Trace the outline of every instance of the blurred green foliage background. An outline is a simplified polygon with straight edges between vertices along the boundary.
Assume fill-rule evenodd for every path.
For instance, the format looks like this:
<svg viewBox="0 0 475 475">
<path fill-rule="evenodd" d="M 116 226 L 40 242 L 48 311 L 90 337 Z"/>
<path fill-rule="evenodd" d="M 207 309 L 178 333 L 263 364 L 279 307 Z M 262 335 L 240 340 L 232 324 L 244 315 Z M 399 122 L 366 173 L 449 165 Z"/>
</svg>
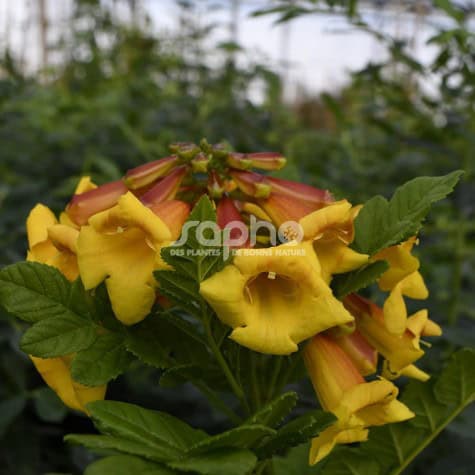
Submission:
<svg viewBox="0 0 475 475">
<path fill-rule="evenodd" d="M 179 31 L 162 38 L 149 29 L 118 21 L 111 13 L 117 2 L 108 6 L 96 0 L 76 0 L 69 28 L 73 41 L 56 45 L 64 60 L 34 75 L 25 74 L 12 50 L 0 51 L 0 266 L 24 259 L 26 244 L 24 222 L 29 211 L 39 200 L 59 212 L 64 207 L 80 174 L 91 174 L 97 183 L 118 179 L 127 168 L 167 155 L 169 142 L 207 137 L 209 141 L 227 140 L 239 151 L 277 150 L 285 153 L 290 162 L 285 176 L 299 179 L 357 203 L 377 194 L 390 195 L 397 186 L 418 175 L 439 175 L 464 168 L 465 176 L 453 196 L 435 208 L 423 231 L 418 252 L 430 292 L 431 317 L 444 326 L 444 336 L 429 351 L 423 362 L 430 371 L 439 369 L 444 359 L 459 346 L 474 346 L 475 295 L 473 291 L 475 278 L 475 190 L 473 172 L 475 161 L 475 39 L 471 12 L 448 1 L 434 1 L 437 14 L 446 17 L 445 27 L 429 40 L 437 52 L 431 65 L 423 65 L 410 55 L 407 44 L 361 23 L 357 2 L 271 1 L 268 6 L 279 21 L 291 21 L 295 16 L 317 14 L 322 7 L 348 17 L 349 24 L 369 32 L 389 51 L 388 58 L 349 75 L 345 88 L 318 96 L 304 96 L 294 103 L 283 100 L 282 79 L 266 65 L 249 61 L 244 68 L 233 59 L 238 44 L 228 43 L 213 46 L 213 67 L 207 59 L 210 29 L 193 21 L 193 2 L 182 2 L 182 8 L 189 12 Z M 91 456 L 80 448 L 67 447 L 61 440 L 66 433 L 93 430 L 88 420 L 66 410 L 51 391 L 45 387 L 18 345 L 22 325 L 4 314 L 0 314 L 0 475 L 34 475 L 46 473 L 81 473 Z M 165 410 L 214 432 L 224 423 L 190 385 L 173 392 L 159 387 L 157 372 L 139 366 L 110 386 L 109 397 Z M 474 458 L 475 416 L 469 411 L 463 420 L 456 421 L 406 472 L 417 474 L 469 474 Z M 263 92 L 262 100 L 252 102 L 250 92 L 257 84 Z M 424 85 L 436 75 L 437 90 L 429 94 Z M 303 403 L 314 398 L 302 388 Z"/>
</svg>

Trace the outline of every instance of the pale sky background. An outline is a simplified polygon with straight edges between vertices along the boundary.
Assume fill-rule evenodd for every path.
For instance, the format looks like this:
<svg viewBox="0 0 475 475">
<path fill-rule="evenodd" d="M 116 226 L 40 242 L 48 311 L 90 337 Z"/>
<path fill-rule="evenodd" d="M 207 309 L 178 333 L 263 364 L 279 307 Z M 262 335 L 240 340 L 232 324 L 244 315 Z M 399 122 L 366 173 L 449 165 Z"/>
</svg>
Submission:
<svg viewBox="0 0 475 475">
<path fill-rule="evenodd" d="M 287 96 L 292 99 L 300 86 L 313 93 L 336 90 L 344 84 L 348 77 L 348 72 L 362 67 L 370 61 L 378 61 L 384 57 L 385 52 L 368 34 L 349 29 L 345 18 L 333 16 L 312 15 L 299 18 L 286 25 L 274 25 L 275 17 L 268 16 L 253 18 L 249 15 L 251 11 L 269 4 L 267 0 L 241 0 L 239 9 L 238 42 L 256 59 L 264 60 L 276 70 L 283 72 L 286 79 Z M 0 50 L 8 43 L 17 54 L 22 53 L 29 70 L 34 71 L 40 63 L 37 0 L 0 0 Z M 431 16 L 417 16 L 408 14 L 398 7 L 399 2 L 392 2 L 397 5 L 391 9 L 367 10 L 362 13 L 366 21 L 392 35 L 410 38 L 412 42 L 412 54 L 425 64 L 433 57 L 434 49 L 424 44 L 435 31 L 434 26 L 441 23 L 444 19 Z M 180 11 L 175 0 L 142 0 L 138 3 L 151 17 L 155 31 L 165 33 L 177 28 Z M 203 22 L 217 21 L 221 26 L 213 33 L 212 42 L 229 40 L 230 0 L 214 0 L 221 8 L 210 11 L 211 0 L 200 0 L 197 18 Z M 54 25 L 64 25 L 71 11 L 71 0 L 46 0 L 48 17 L 51 25 L 50 39 L 55 40 Z M 124 8 L 118 14 L 127 17 L 128 11 Z M 284 38 L 288 38 L 287 47 L 283 48 Z M 114 0 L 102 0 L 109 3 Z"/>
</svg>

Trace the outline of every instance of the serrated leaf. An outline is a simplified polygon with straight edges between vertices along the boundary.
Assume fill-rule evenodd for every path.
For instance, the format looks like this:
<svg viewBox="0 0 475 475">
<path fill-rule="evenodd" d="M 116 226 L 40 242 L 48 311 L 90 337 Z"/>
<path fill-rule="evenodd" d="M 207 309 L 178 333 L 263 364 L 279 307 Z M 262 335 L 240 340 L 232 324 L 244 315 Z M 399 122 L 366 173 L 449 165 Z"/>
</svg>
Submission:
<svg viewBox="0 0 475 475">
<path fill-rule="evenodd" d="M 81 445 L 100 454 L 106 452 L 115 452 L 140 456 L 153 461 L 162 462 L 171 460 L 179 455 L 165 447 L 152 448 L 144 444 L 116 436 L 100 435 L 69 434 L 65 436 L 64 440 L 71 443 Z"/>
<path fill-rule="evenodd" d="M 170 459 L 175 457 L 186 451 L 192 445 L 206 438 L 207 434 L 200 430 L 194 429 L 180 420 L 165 413 L 145 409 L 136 405 L 115 401 L 97 401 L 87 404 L 91 417 L 95 425 L 102 433 L 134 441 L 151 449 L 169 454 Z"/>
<path fill-rule="evenodd" d="M 321 467 L 310 466 L 308 462 L 309 456 L 310 444 L 306 443 L 290 449 L 285 456 L 274 456 L 272 460 L 273 462 L 273 470 L 275 475 L 311 475 L 319 473 Z"/>
<path fill-rule="evenodd" d="M 276 398 L 267 404 L 247 420 L 245 424 L 261 424 L 273 428 L 282 422 L 282 421 L 291 411 L 295 406 L 299 396 L 294 392 L 287 392 Z"/>
<path fill-rule="evenodd" d="M 173 468 L 189 472 L 197 473 L 205 475 L 248 475 L 254 467 L 257 461 L 256 457 L 250 450 L 236 449 L 220 449 L 213 452 L 199 455 L 170 463 L 168 465 Z"/>
<path fill-rule="evenodd" d="M 82 384 L 89 386 L 99 386 L 107 383 L 125 371 L 132 361 L 132 355 L 126 351 L 122 335 L 111 333 L 99 335 L 90 347 L 77 353 L 74 358 L 71 367 L 71 372 L 73 379 Z"/>
<path fill-rule="evenodd" d="M 161 292 L 179 306 L 192 314 L 201 316 L 201 309 L 204 302 L 199 293 L 199 283 L 223 268 L 227 261 L 224 257 L 223 248 L 219 246 L 208 246 L 201 243 L 197 236 L 198 223 L 209 222 L 216 226 L 215 232 L 222 240 L 222 236 L 216 224 L 216 214 L 213 204 L 207 196 L 203 196 L 196 205 L 190 214 L 183 228 L 186 233 L 186 241 L 180 245 L 175 244 L 161 250 L 162 259 L 171 266 L 174 270 L 158 270 L 154 274 L 160 285 Z M 208 237 L 207 232 L 212 233 L 211 229 L 205 229 L 203 233 Z"/>
<path fill-rule="evenodd" d="M 90 321 L 67 314 L 61 316 L 57 316 L 39 321 L 26 331 L 21 340 L 21 349 L 27 353 L 38 357 L 47 358 L 59 356 L 80 351 L 92 345 L 97 337 L 97 327 Z"/>
<path fill-rule="evenodd" d="M 463 349 L 456 353 L 442 373 L 436 384 L 434 389 L 436 398 L 443 404 L 452 405 L 468 404 L 475 400 L 475 350 L 471 349 Z"/>
<path fill-rule="evenodd" d="M 163 346 L 160 337 L 160 322 L 156 319 L 160 317 L 153 316 L 148 318 L 127 330 L 125 338 L 125 344 L 127 349 L 143 362 L 153 367 L 160 368 L 166 368 L 173 364 L 169 354 L 170 350 L 169 346 Z"/>
<path fill-rule="evenodd" d="M 191 446 L 187 452 L 187 456 L 195 455 L 200 453 L 209 452 L 215 449 L 224 448 L 252 448 L 261 440 L 265 437 L 276 435 L 276 431 L 268 427 L 261 425 L 243 425 L 241 426 L 202 440 Z"/>
<path fill-rule="evenodd" d="M 113 455 L 99 460 L 88 466 L 83 475 L 166 475 L 177 475 L 176 471 L 170 469 L 137 457 L 129 455 Z"/>
<path fill-rule="evenodd" d="M 355 238 L 351 247 L 359 252 L 372 255 L 384 248 L 400 243 L 418 232 L 426 215 L 429 211 L 431 204 L 446 197 L 453 189 L 463 173 L 462 171 L 455 171 L 447 175 L 438 177 L 420 177 L 412 180 L 399 187 L 389 202 L 381 196 L 376 196 L 367 201 L 355 220 Z"/>
<path fill-rule="evenodd" d="M 213 365 L 204 366 L 203 364 L 186 364 L 182 365 L 172 366 L 164 372 L 160 378 L 160 385 L 164 387 L 172 387 L 189 382 L 198 387 L 203 383 L 207 385 L 210 388 L 224 391 L 228 389 L 227 382 L 223 379 L 221 370 L 217 366 Z"/>
<path fill-rule="evenodd" d="M 125 337 L 125 344 L 128 350 L 149 365 L 163 369 L 176 365 L 195 363 L 205 364 L 209 362 L 209 355 L 205 344 L 196 330 L 191 337 L 192 330 L 187 323 L 179 324 L 176 319 L 170 316 L 169 312 L 163 312 L 149 317 L 143 321 L 127 330 Z"/>
<path fill-rule="evenodd" d="M 382 469 L 376 461 L 366 455 L 359 454 L 346 447 L 341 447 L 336 449 L 333 457 L 327 461 L 319 473 L 323 475 L 382 475 Z"/>
<path fill-rule="evenodd" d="M 367 287 L 378 279 L 389 267 L 386 261 L 377 261 L 357 270 L 347 273 L 334 276 L 332 281 L 331 286 L 337 298 L 342 299 L 347 295 Z"/>
<path fill-rule="evenodd" d="M 22 262 L 6 267 L 0 271 L 0 303 L 8 312 L 25 321 L 34 323 L 46 318 L 50 318 L 71 314 L 70 310 L 66 305 L 68 301 L 70 289 L 70 284 L 64 276 L 56 269 L 46 265 L 33 262 Z"/>
<path fill-rule="evenodd" d="M 318 410 L 314 410 L 307 413 L 293 420 L 279 429 L 275 435 L 267 441 L 260 447 L 256 451 L 259 458 L 267 458 L 278 452 L 301 444 L 316 436 L 335 421 L 335 415 Z"/>
</svg>

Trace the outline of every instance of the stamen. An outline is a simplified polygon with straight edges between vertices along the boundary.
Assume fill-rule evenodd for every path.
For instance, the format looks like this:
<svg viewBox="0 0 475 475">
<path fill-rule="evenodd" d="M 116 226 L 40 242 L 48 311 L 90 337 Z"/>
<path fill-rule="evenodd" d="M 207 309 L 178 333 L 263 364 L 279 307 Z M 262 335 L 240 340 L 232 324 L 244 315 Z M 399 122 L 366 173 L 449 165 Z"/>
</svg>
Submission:
<svg viewBox="0 0 475 475">
<path fill-rule="evenodd" d="M 267 279 L 275 280 L 276 278 L 276 273 L 274 272 L 269 272 L 267 277 L 269 278 Z"/>
<path fill-rule="evenodd" d="M 421 339 L 420 342 L 421 345 L 427 347 L 427 348 L 431 348 L 432 346 L 432 344 L 428 342 Z"/>
<path fill-rule="evenodd" d="M 253 301 L 252 294 L 248 286 L 244 286 L 246 287 L 244 289 L 251 304 L 253 304 Z"/>
</svg>

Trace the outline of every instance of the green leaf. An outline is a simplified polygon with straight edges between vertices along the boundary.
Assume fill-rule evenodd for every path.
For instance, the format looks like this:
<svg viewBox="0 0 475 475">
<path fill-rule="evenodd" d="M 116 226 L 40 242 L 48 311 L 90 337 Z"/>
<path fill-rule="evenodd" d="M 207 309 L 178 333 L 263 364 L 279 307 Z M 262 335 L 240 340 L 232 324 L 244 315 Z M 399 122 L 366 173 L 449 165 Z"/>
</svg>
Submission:
<svg viewBox="0 0 475 475">
<path fill-rule="evenodd" d="M 210 360 L 208 350 L 197 329 L 190 323 L 177 316 L 172 316 L 168 311 L 152 315 L 143 321 L 126 330 L 125 343 L 127 349 L 147 364 L 160 368 L 167 368 L 177 365 L 186 365 L 192 363 L 207 364 Z"/>
<path fill-rule="evenodd" d="M 434 388 L 436 398 L 442 403 L 448 405 L 467 405 L 475 400 L 475 350 L 471 349 L 463 349 L 454 355 L 449 364 L 442 373 Z"/>
<path fill-rule="evenodd" d="M 332 280 L 331 285 L 335 295 L 340 299 L 351 293 L 356 292 L 361 289 L 367 287 L 378 279 L 389 267 L 386 261 L 377 261 L 366 266 L 351 272 L 334 276 Z"/>
<path fill-rule="evenodd" d="M 317 473 L 317 467 L 309 466 L 308 462 L 310 445 L 307 443 L 291 448 L 285 456 L 274 456 L 272 460 L 273 466 L 274 475 L 312 475 Z"/>
<path fill-rule="evenodd" d="M 381 468 L 377 462 L 366 455 L 359 454 L 346 447 L 339 447 L 334 451 L 334 456 L 327 460 L 320 473 L 324 475 L 379 475 L 383 473 Z M 319 465 L 313 467 L 314 472 Z"/>
<path fill-rule="evenodd" d="M 71 372 L 73 379 L 82 384 L 89 386 L 99 386 L 107 383 L 125 371 L 132 361 L 132 356 L 126 349 L 124 343 L 124 339 L 122 335 L 111 333 L 99 335 L 90 347 L 77 353 L 73 360 L 71 367 Z"/>
<path fill-rule="evenodd" d="M 71 311 L 67 306 L 70 289 L 70 284 L 64 276 L 56 269 L 46 265 L 33 262 L 22 262 L 4 268 L 0 272 L 0 304 L 10 313 L 27 322 L 37 322 L 45 318 L 52 318 L 60 316 L 70 315 Z"/>
<path fill-rule="evenodd" d="M 318 410 L 314 410 L 307 413 L 293 420 L 279 429 L 275 435 L 269 439 L 260 447 L 255 451 L 260 458 L 268 458 L 277 452 L 299 445 L 316 436 L 335 421 L 335 415 Z"/>
<path fill-rule="evenodd" d="M 83 475 L 177 475 L 176 471 L 170 469 L 137 457 L 129 455 L 113 455 L 99 460 L 88 466 Z"/>
<path fill-rule="evenodd" d="M 245 424 L 261 424 L 273 428 L 280 424 L 285 417 L 289 414 L 296 404 L 298 397 L 295 392 L 288 392 L 279 396 L 267 404 L 247 420 Z"/>
<path fill-rule="evenodd" d="M 65 436 L 64 441 L 74 444 L 81 445 L 99 454 L 110 453 L 121 453 L 139 456 L 153 461 L 162 462 L 172 460 L 177 455 L 164 448 L 157 450 L 143 444 L 123 438 L 105 435 L 94 435 L 70 434 Z"/>
<path fill-rule="evenodd" d="M 164 460 L 170 460 L 177 457 L 194 444 L 207 437 L 206 433 L 192 428 L 180 420 L 165 413 L 145 409 L 135 405 L 114 401 L 97 401 L 87 404 L 95 425 L 102 433 L 133 441 L 156 452 Z"/>
<path fill-rule="evenodd" d="M 431 204 L 446 197 L 454 188 L 463 173 L 462 171 L 455 171 L 445 176 L 437 177 L 422 177 L 416 178 L 399 187 L 389 202 L 381 196 L 376 196 L 367 201 L 355 220 L 355 237 L 352 247 L 359 252 L 372 255 L 382 249 L 399 243 L 416 234 L 420 228 L 425 217 L 429 212 Z"/>
<path fill-rule="evenodd" d="M 205 383 L 208 387 L 224 391 L 228 390 L 228 386 L 222 376 L 222 372 L 217 365 L 211 365 L 205 366 L 202 364 L 187 364 L 181 365 L 173 366 L 165 371 L 160 378 L 160 385 L 164 387 L 174 387 L 189 382 L 190 382 L 199 388 L 200 383 Z"/>
<path fill-rule="evenodd" d="M 153 315 L 147 318 L 138 324 L 128 329 L 125 338 L 125 344 L 127 349 L 143 362 L 153 367 L 160 368 L 166 368 L 173 364 L 173 362 L 169 355 L 170 351 L 170 340 L 165 347 L 162 343 L 162 337 L 160 316 Z"/>
<path fill-rule="evenodd" d="M 83 350 L 93 344 L 97 337 L 97 327 L 90 321 L 79 317 L 75 317 L 70 314 L 65 314 L 62 316 L 57 316 L 39 321 L 26 331 L 21 340 L 21 349 L 25 352 L 34 356 L 46 358 L 59 356 Z"/>
<path fill-rule="evenodd" d="M 257 461 L 256 457 L 250 450 L 238 449 L 220 449 L 213 452 L 199 455 L 170 463 L 168 465 L 173 468 L 189 472 L 197 473 L 205 475 L 248 475 L 254 467 Z"/>
<path fill-rule="evenodd" d="M 204 222 L 216 223 L 216 213 L 212 203 L 207 196 L 203 196 L 197 203 L 184 226 L 187 233 L 186 240 L 183 244 L 170 246 L 161 250 L 161 255 L 164 261 L 170 265 L 175 270 L 160 270 L 153 273 L 160 284 L 161 292 L 186 311 L 201 317 L 201 307 L 204 303 L 199 293 L 199 283 L 223 268 L 227 261 L 224 257 L 223 246 L 204 246 L 197 237 L 197 224 Z M 207 229 L 204 233 L 205 237 L 209 238 L 213 237 L 211 229 Z M 222 243 L 222 233 L 218 230 L 216 234 Z M 187 223 L 195 225 L 186 227 Z"/>
<path fill-rule="evenodd" d="M 276 431 L 268 427 L 261 425 L 243 425 L 241 426 L 202 440 L 191 446 L 187 452 L 187 456 L 194 455 L 205 452 L 209 452 L 215 449 L 224 448 L 251 448 L 257 445 L 257 443 L 265 437 L 275 435 Z"/>
<path fill-rule="evenodd" d="M 454 355 L 448 365 L 436 380 L 423 383 L 416 381 L 410 382 L 400 399 L 415 413 L 416 417 L 406 422 L 377 427 L 370 429 L 369 441 L 357 448 L 346 449 L 351 457 L 344 457 L 354 473 L 373 473 L 369 464 L 375 461 L 379 464 L 380 472 L 389 475 L 398 475 L 404 472 L 409 465 L 421 451 L 425 449 L 475 398 L 475 351 L 471 349 L 462 349 Z M 327 465 L 322 473 L 326 475 L 333 475 L 343 473 L 326 468 L 338 465 L 338 461 L 343 457 L 336 451 L 329 456 Z M 353 466 L 357 461 L 358 469 Z M 358 457 L 353 461 L 354 456 Z M 366 466 L 364 462 L 366 457 Z"/>
</svg>

